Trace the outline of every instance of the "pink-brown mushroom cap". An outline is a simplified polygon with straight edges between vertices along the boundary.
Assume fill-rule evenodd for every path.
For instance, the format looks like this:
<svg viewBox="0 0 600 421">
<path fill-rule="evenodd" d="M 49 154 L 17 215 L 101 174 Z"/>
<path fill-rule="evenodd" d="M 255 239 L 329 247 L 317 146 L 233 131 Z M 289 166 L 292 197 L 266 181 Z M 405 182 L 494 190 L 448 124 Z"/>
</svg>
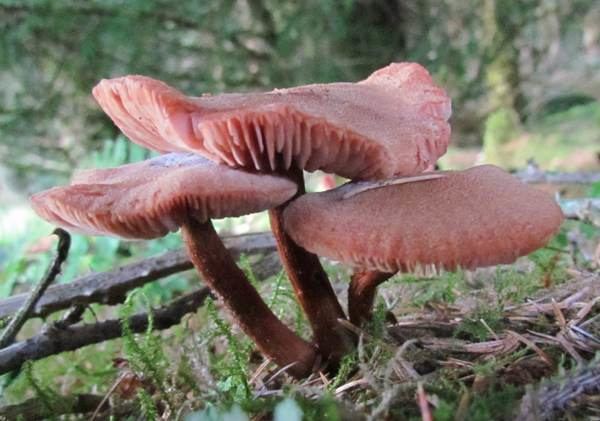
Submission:
<svg viewBox="0 0 600 421">
<path fill-rule="evenodd" d="M 435 85 L 427 70 L 415 63 L 393 63 L 358 83 L 315 84 L 263 93 L 209 95 L 200 97 L 188 97 L 160 81 L 141 76 L 128 76 L 102 81 L 93 89 L 93 94 L 103 109 L 132 141 L 159 151 L 189 151 L 200 154 L 216 162 L 263 171 L 289 169 L 292 165 L 310 171 L 318 169 L 351 178 L 372 179 L 419 173 L 432 164 L 446 151 L 451 129 L 447 121 L 451 112 L 450 100 L 444 91 Z"/>
<path fill-rule="evenodd" d="M 71 185 L 52 189 L 33 195 L 31 201 L 34 210 L 43 218 L 55 224 L 74 231 L 91 234 L 107 234 L 127 238 L 147 239 L 160 237 L 177 229 L 189 216 L 203 222 L 209 219 L 248 214 L 264 210 L 279 205 L 293 196 L 297 190 L 295 184 L 287 179 L 273 175 L 251 173 L 217 164 L 194 154 L 172 153 L 138 163 L 108 169 L 86 170 L 75 175 Z"/>
<path fill-rule="evenodd" d="M 304 195 L 290 204 L 284 214 L 286 231 L 300 245 L 313 253 L 366 269 L 393 273 L 400 270 L 409 270 L 428 265 L 451 270 L 460 267 L 468 269 L 498 264 L 508 263 L 541 247 L 556 233 L 563 219 L 561 210 L 550 195 L 522 183 L 496 166 L 485 165 L 458 172 L 443 172 L 443 178 L 377 187 L 378 183 L 351 183 L 329 191 Z"/>
</svg>

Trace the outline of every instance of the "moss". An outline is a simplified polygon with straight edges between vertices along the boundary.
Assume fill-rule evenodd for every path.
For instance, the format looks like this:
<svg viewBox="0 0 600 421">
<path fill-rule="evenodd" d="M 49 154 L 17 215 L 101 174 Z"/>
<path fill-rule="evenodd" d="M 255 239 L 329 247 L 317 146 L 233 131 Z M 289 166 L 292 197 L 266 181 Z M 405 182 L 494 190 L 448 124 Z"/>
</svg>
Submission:
<svg viewBox="0 0 600 421">
<path fill-rule="evenodd" d="M 512 420 L 513 418 L 515 409 L 518 408 L 518 402 L 523 392 L 514 386 L 507 385 L 500 388 L 496 388 L 480 395 L 475 395 L 468 409 L 465 419 L 475 421 L 504 420 Z"/>
<path fill-rule="evenodd" d="M 308 421 L 341 421 L 343 419 L 343 413 L 336 398 L 330 394 L 326 394 L 317 400 L 301 399 L 298 401 L 303 411 L 303 420 Z"/>
<path fill-rule="evenodd" d="M 413 296 L 413 305 L 421 307 L 433 302 L 451 304 L 455 302 L 458 296 L 459 289 L 464 282 L 464 273 L 460 271 L 455 272 L 446 272 L 440 276 L 431 278 L 422 278 L 411 275 L 407 275 L 401 278 L 403 283 L 414 284 L 418 287 Z"/>
<path fill-rule="evenodd" d="M 358 357 L 356 352 L 343 356 L 337 373 L 329 385 L 327 389 L 331 392 L 349 380 L 352 375 L 357 369 Z"/>
<path fill-rule="evenodd" d="M 520 130 L 519 118 L 517 114 L 513 109 L 507 108 L 500 108 L 489 115 L 486 120 L 485 124 L 483 140 L 483 152 L 485 157 L 485 161 L 489 163 L 501 166 L 507 166 L 511 162 L 503 156 L 505 146 L 510 141 L 516 137 Z"/>
<path fill-rule="evenodd" d="M 242 339 L 234 335 L 229 324 L 222 320 L 212 300 L 207 300 L 206 307 L 212 327 L 207 333 L 211 340 L 220 335 L 226 339 L 229 352 L 219 355 L 215 355 L 213 361 L 213 370 L 221 400 L 225 402 L 231 403 L 235 402 L 244 404 L 252 400 L 252 394 L 248 379 L 247 369 L 249 364 L 252 348 L 252 344 L 245 338 Z"/>
<path fill-rule="evenodd" d="M 414 386 L 411 381 L 397 379 L 390 369 L 398 362 L 393 359 L 399 346 L 387 334 L 386 307 L 381 300 L 375 308 L 373 321 L 364 328 L 368 334 L 360 350 L 343 359 L 337 374 L 325 388 L 316 383 L 292 382 L 269 386 L 277 390 L 278 395 L 256 397 L 256 386 L 249 383 L 249 376 L 260 361 L 251 342 L 225 320 L 213 302 L 209 302 L 189 323 L 158 334 L 150 329 L 141 335 L 133 335 L 127 328 L 123 339 L 87 348 L 34 363 L 26 377 L 25 372 L 7 389 L 7 396 L 19 401 L 26 397 L 37 396 L 49 402 L 48 410 L 56 412 L 55 401 L 63 399 L 56 391 L 63 387 L 65 378 L 77 379 L 69 388 L 69 393 L 103 392 L 110 388 L 118 374 L 111 361 L 123 347 L 125 357 L 136 374 L 153 380 L 151 387 L 139 387 L 137 401 L 146 419 L 160 414 L 166 406 L 179 410 L 184 403 L 194 409 L 204 408 L 199 414 L 228 413 L 234 404 L 250 418 L 270 418 L 282 400 L 293 400 L 302 410 L 304 420 L 338 420 L 347 417 L 346 404 L 359 417 L 365 416 L 380 404 L 384 393 L 394 393 L 387 415 L 392 419 L 421 419 L 414 397 Z M 533 353 L 525 347 L 516 352 L 482 362 L 473 356 L 423 348 L 416 344 L 407 348 L 402 356 L 424 379 L 427 394 L 436 402 L 435 419 L 452 419 L 460 406 L 467 419 L 510 419 L 523 390 L 510 384 L 528 384 L 548 374 L 542 371 L 513 380 L 515 371 L 531 373 L 515 361 L 530 358 Z M 504 266 L 497 268 L 485 290 L 476 291 L 485 301 L 463 319 L 454 336 L 473 341 L 489 341 L 491 334 L 481 320 L 496 332 L 501 332 L 504 327 L 501 305 L 519 303 L 543 287 L 542 276 L 550 272 L 554 283 L 564 282 L 564 270 L 570 262 L 562 252 L 557 264 L 552 267 L 558 249 L 564 248 L 566 238 L 560 234 L 551 242 L 551 247 L 532 254 L 526 270 L 519 266 Z M 471 292 L 461 271 L 425 278 L 412 275 L 397 276 L 388 285 L 399 284 L 409 295 L 405 300 L 424 307 L 433 302 L 459 305 Z M 286 278 L 281 274 L 258 283 L 275 312 L 291 324 L 300 319 L 305 333 L 309 332 Z M 347 392 L 344 397 L 334 396 L 335 388 L 366 374 L 358 371 L 368 367 L 373 385 L 357 387 Z M 128 299 L 120 314 L 125 319 L 136 307 L 147 307 L 147 300 L 139 293 Z M 562 366 L 570 367 L 574 362 L 561 349 L 549 347 L 546 352 Z M 541 317 L 535 324 L 535 331 L 546 332 L 556 328 L 552 318 Z M 474 395 L 471 374 L 486 378 L 486 389 Z M 465 368 L 448 368 L 442 363 L 453 357 L 469 362 Z M 333 269 L 332 279 L 347 277 L 338 268 Z M 463 409 L 460 402 L 466 395 L 471 397 Z M 409 304 L 410 312 L 418 311 Z M 513 377 L 506 373 L 512 369 Z"/>
<path fill-rule="evenodd" d="M 482 341 L 488 340 L 492 336 L 492 332 L 500 332 L 503 328 L 503 318 L 501 308 L 497 307 L 479 307 L 472 313 L 465 317 L 459 325 L 454 333 L 454 336 L 463 339 Z"/>
<path fill-rule="evenodd" d="M 507 168 L 523 168 L 529 159 L 534 159 L 537 164 L 545 170 L 553 170 L 580 171 L 584 169 L 593 169 L 597 167 L 598 139 L 598 132 L 600 128 L 600 104 L 598 101 L 573 107 L 565 111 L 530 119 L 524 126 L 520 124 L 516 114 L 510 109 L 501 108 L 489 115 L 485 124 L 483 140 L 483 151 L 486 161 Z"/>
</svg>

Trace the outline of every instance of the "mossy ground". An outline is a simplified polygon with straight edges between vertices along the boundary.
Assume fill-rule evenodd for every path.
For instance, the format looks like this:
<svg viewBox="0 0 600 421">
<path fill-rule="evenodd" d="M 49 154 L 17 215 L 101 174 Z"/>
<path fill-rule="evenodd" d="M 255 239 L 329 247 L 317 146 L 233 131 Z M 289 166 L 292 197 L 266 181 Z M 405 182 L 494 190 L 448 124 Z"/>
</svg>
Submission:
<svg viewBox="0 0 600 421">
<path fill-rule="evenodd" d="M 455 169 L 466 168 L 479 163 L 495 164 L 507 169 L 522 169 L 532 159 L 545 170 L 579 171 L 586 170 L 597 171 L 600 167 L 598 156 L 600 149 L 598 138 L 600 127 L 600 102 L 596 101 L 558 110 L 537 113 L 524 122 L 520 122 L 512 110 L 500 109 L 488 116 L 483 133 L 483 148 L 464 149 L 451 146 L 447 154 L 442 157 L 439 162 L 442 167 Z M 453 139 L 453 145 L 461 139 Z"/>
<path fill-rule="evenodd" d="M 263 359 L 246 337 L 232 324 L 217 302 L 209 302 L 178 325 L 162 332 L 153 330 L 50 357 L 24 366 L 18 373 L 3 376 L 0 394 L 3 405 L 37 401 L 46 418 L 58 417 L 79 393 L 103 397 L 113 410 L 113 419 L 135 419 L 141 413 L 148 419 L 232 420 L 257 419 L 298 420 L 381 419 L 422 419 L 416 396 L 426 397 L 435 420 L 463 419 L 468 420 L 512 419 L 527 388 L 593 358 L 599 344 L 573 336 L 569 326 L 587 309 L 579 323 L 589 335 L 599 338 L 600 261 L 594 255 L 600 236 L 600 229 L 570 220 L 548 246 L 510 265 L 469 272 L 419 273 L 396 276 L 380 287 L 373 322 L 360 331 L 359 347 L 344 360 L 336 375 L 321 373 L 299 382 L 289 378 Z M 124 244 L 114 239 L 73 237 L 73 246 L 61 279 L 68 281 L 84 270 L 107 270 L 119 264 L 181 246 L 177 235 L 153 242 Z M 30 223 L 19 237 L 2 236 L 0 243 L 8 251 L 2 256 L 5 270 L 0 275 L 0 297 L 28 289 L 31 282 L 40 278 L 50 259 L 52 244 L 30 240 L 50 231 L 49 226 Z M 193 271 L 151 283 L 132 293 L 125 305 L 112 307 L 93 305 L 83 314 L 85 323 L 147 310 L 195 288 L 198 281 Z M 306 339 L 311 332 L 284 275 L 275 268 L 270 277 L 251 270 L 259 256 L 246 256 L 239 263 L 274 311 Z M 326 267 L 340 300 L 345 303 L 349 269 L 326 262 Z M 564 416 L 584 418 L 598 413 L 598 396 L 582 400 Z M 220 229 L 236 233 L 267 228 L 264 216 L 256 222 L 223 222 Z M 23 329 L 22 338 L 38 332 L 45 322 L 33 319 Z M 600 195 L 599 184 L 577 195 Z M 90 413 L 70 416 L 75 419 L 90 419 Z M 108 413 L 100 411 L 96 419 L 110 419 Z M 17 232 L 12 226 L 3 233 Z M 45 323 L 60 317 L 54 314 Z"/>
<path fill-rule="evenodd" d="M 398 275 L 380 289 L 373 322 L 361 331 L 358 349 L 344 360 L 336 375 L 321 373 L 303 381 L 294 381 L 263 360 L 250 341 L 235 328 L 217 303 L 210 301 L 195 314 L 187 316 L 181 324 L 166 331 L 157 332 L 150 329 L 141 336 L 127 331 L 124 338 L 66 353 L 28 364 L 11 380 L 5 379 L 4 403 L 14 403 L 33 398 L 44 403 L 49 418 L 61 412 L 67 395 L 88 393 L 106 396 L 112 408 L 128 409 L 119 413 L 125 419 L 141 412 L 148 419 L 238 420 L 247 419 L 298 419 L 299 414 L 309 420 L 367 419 L 422 419 L 415 396 L 421 384 L 435 420 L 467 419 L 472 420 L 512 419 L 526 388 L 577 364 L 576 359 L 591 360 L 594 355 L 575 346 L 575 354 L 557 342 L 536 335 L 552 338 L 562 332 L 560 317 L 552 309 L 552 298 L 557 304 L 583 289 L 587 291 L 570 307 L 558 307 L 566 321 L 572 320 L 586 303 L 593 301 L 600 293 L 597 275 L 594 283 L 589 276 L 599 262 L 582 260 L 581 251 L 570 249 L 566 232 L 597 236 L 598 230 L 571 223 L 546 247 L 512 265 L 470 272 Z M 254 281 L 275 312 L 305 337 L 309 337 L 309 328 L 298 307 L 285 277 L 280 273 L 267 279 Z M 124 317 L 167 298 L 148 298 L 152 290 L 146 288 L 133 293 L 125 304 L 117 308 L 95 307 L 85 315 L 88 321 L 117 314 Z M 327 269 L 341 299 L 345 299 L 348 270 L 340 266 L 328 264 Z M 600 311 L 597 303 L 585 314 L 587 332 L 597 335 L 600 327 L 594 318 Z M 584 410 L 598 409 L 596 403 L 583 403 Z M 240 263 L 250 273 L 247 258 Z M 534 298 L 541 298 L 535 305 L 527 304 Z M 397 321 L 390 325 L 390 312 Z M 28 330 L 36 330 L 36 324 L 30 324 Z"/>
</svg>

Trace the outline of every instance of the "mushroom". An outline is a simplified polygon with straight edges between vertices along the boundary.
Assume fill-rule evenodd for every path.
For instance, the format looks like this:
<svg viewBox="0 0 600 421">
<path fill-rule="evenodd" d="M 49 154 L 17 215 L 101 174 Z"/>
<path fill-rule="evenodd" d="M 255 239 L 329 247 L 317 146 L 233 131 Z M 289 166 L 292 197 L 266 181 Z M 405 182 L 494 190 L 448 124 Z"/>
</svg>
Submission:
<svg viewBox="0 0 600 421">
<path fill-rule="evenodd" d="M 298 186 L 297 197 L 305 193 L 302 170 L 313 171 L 317 169 L 354 179 L 378 179 L 398 175 L 414 175 L 431 166 L 446 150 L 450 133 L 448 121 L 451 111 L 450 100 L 443 90 L 435 85 L 428 72 L 417 63 L 394 63 L 375 72 L 366 79 L 357 83 L 316 84 L 262 93 L 207 95 L 200 97 L 188 97 L 160 81 L 141 76 L 131 76 L 101 81 L 94 89 L 93 93 L 100 105 L 122 131 L 135 142 L 158 151 L 190 151 L 230 166 L 277 172 L 293 180 Z M 270 210 L 271 223 L 281 257 L 297 297 L 311 324 L 319 350 L 334 363 L 350 348 L 351 342 L 337 321 L 345 316 L 317 256 L 298 246 L 286 233 L 283 227 L 282 216 L 287 202 Z"/>
<path fill-rule="evenodd" d="M 214 161 L 236 167 L 250 168 L 261 171 L 286 171 L 293 167 L 311 171 L 318 169 L 352 179 L 380 179 L 398 175 L 412 175 L 423 171 L 445 153 L 451 131 L 447 121 L 451 112 L 450 100 L 444 91 L 435 85 L 428 72 L 417 63 L 393 63 L 375 72 L 366 79 L 357 83 L 315 84 L 261 93 L 206 95 L 199 97 L 188 97 L 162 82 L 143 76 L 129 76 L 101 81 L 93 90 L 93 94 L 103 109 L 132 141 L 158 151 L 188 151 L 200 154 Z"/>
<path fill-rule="evenodd" d="M 210 219 L 242 215 L 259 211 L 278 205 L 295 194 L 296 186 L 287 179 L 272 175 L 251 173 L 217 164 L 194 154 L 171 153 L 142 162 L 109 169 L 89 170 L 75 175 L 72 185 L 53 188 L 32 196 L 31 201 L 34 209 L 42 218 L 68 229 L 91 234 L 112 235 L 134 239 L 147 239 L 160 237 L 180 227 L 190 259 L 205 281 L 228 309 L 241 328 L 257 345 L 262 352 L 280 366 L 289 366 L 288 373 L 300 378 L 311 372 L 317 360 L 316 348 L 295 334 L 273 314 L 236 264 L 215 231 Z"/>
<path fill-rule="evenodd" d="M 366 182 L 350 183 L 327 192 L 307 194 L 295 200 L 284 212 L 284 222 L 286 230 L 295 242 L 313 253 L 350 264 L 361 269 L 353 278 L 349 291 L 349 306 L 350 320 L 357 325 L 369 318 L 376 286 L 398 271 L 409 271 L 421 266 L 452 270 L 460 267 L 467 269 L 511 262 L 541 247 L 555 234 L 563 219 L 561 210 L 550 195 L 526 185 L 499 168 L 488 164 L 466 170 L 434 173 L 439 178 L 429 179 L 418 178 L 415 182 Z"/>
</svg>

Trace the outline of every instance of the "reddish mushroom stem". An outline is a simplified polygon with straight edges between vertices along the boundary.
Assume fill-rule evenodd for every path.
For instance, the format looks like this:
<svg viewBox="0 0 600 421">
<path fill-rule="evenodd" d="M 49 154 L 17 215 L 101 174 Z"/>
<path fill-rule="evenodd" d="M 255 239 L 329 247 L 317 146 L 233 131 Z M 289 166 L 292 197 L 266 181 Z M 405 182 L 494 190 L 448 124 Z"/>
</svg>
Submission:
<svg viewBox="0 0 600 421">
<path fill-rule="evenodd" d="M 377 287 L 391 277 L 394 273 L 389 273 L 377 271 L 357 271 L 352 275 L 350 285 L 348 291 L 348 308 L 350 320 L 353 324 L 359 326 L 371 320 L 372 316 L 372 309 L 374 302 Z"/>
<path fill-rule="evenodd" d="M 274 315 L 237 265 L 216 233 L 210 220 L 202 223 L 190 218 L 181 227 L 188 254 L 195 267 L 202 275 L 205 282 L 222 301 L 234 317 L 241 328 L 257 345 L 261 352 L 281 367 L 290 365 L 287 372 L 297 378 L 303 378 L 311 373 L 317 362 L 316 349 L 293 332 Z"/>
<path fill-rule="evenodd" d="M 294 242 L 284 229 L 283 220 L 283 213 L 288 204 L 296 198 L 305 193 L 305 187 L 302 170 L 293 168 L 286 175 L 297 183 L 298 189 L 296 195 L 286 203 L 269 210 L 271 228 L 274 235 L 282 262 L 289 278 L 296 296 L 307 317 L 313 331 L 315 341 L 323 357 L 327 359 L 329 363 L 335 366 L 340 360 L 354 345 L 352 339 L 346 330 L 338 323 L 338 319 L 347 319 L 330 283 L 327 275 L 320 263 L 318 256 L 305 250 Z"/>
</svg>

